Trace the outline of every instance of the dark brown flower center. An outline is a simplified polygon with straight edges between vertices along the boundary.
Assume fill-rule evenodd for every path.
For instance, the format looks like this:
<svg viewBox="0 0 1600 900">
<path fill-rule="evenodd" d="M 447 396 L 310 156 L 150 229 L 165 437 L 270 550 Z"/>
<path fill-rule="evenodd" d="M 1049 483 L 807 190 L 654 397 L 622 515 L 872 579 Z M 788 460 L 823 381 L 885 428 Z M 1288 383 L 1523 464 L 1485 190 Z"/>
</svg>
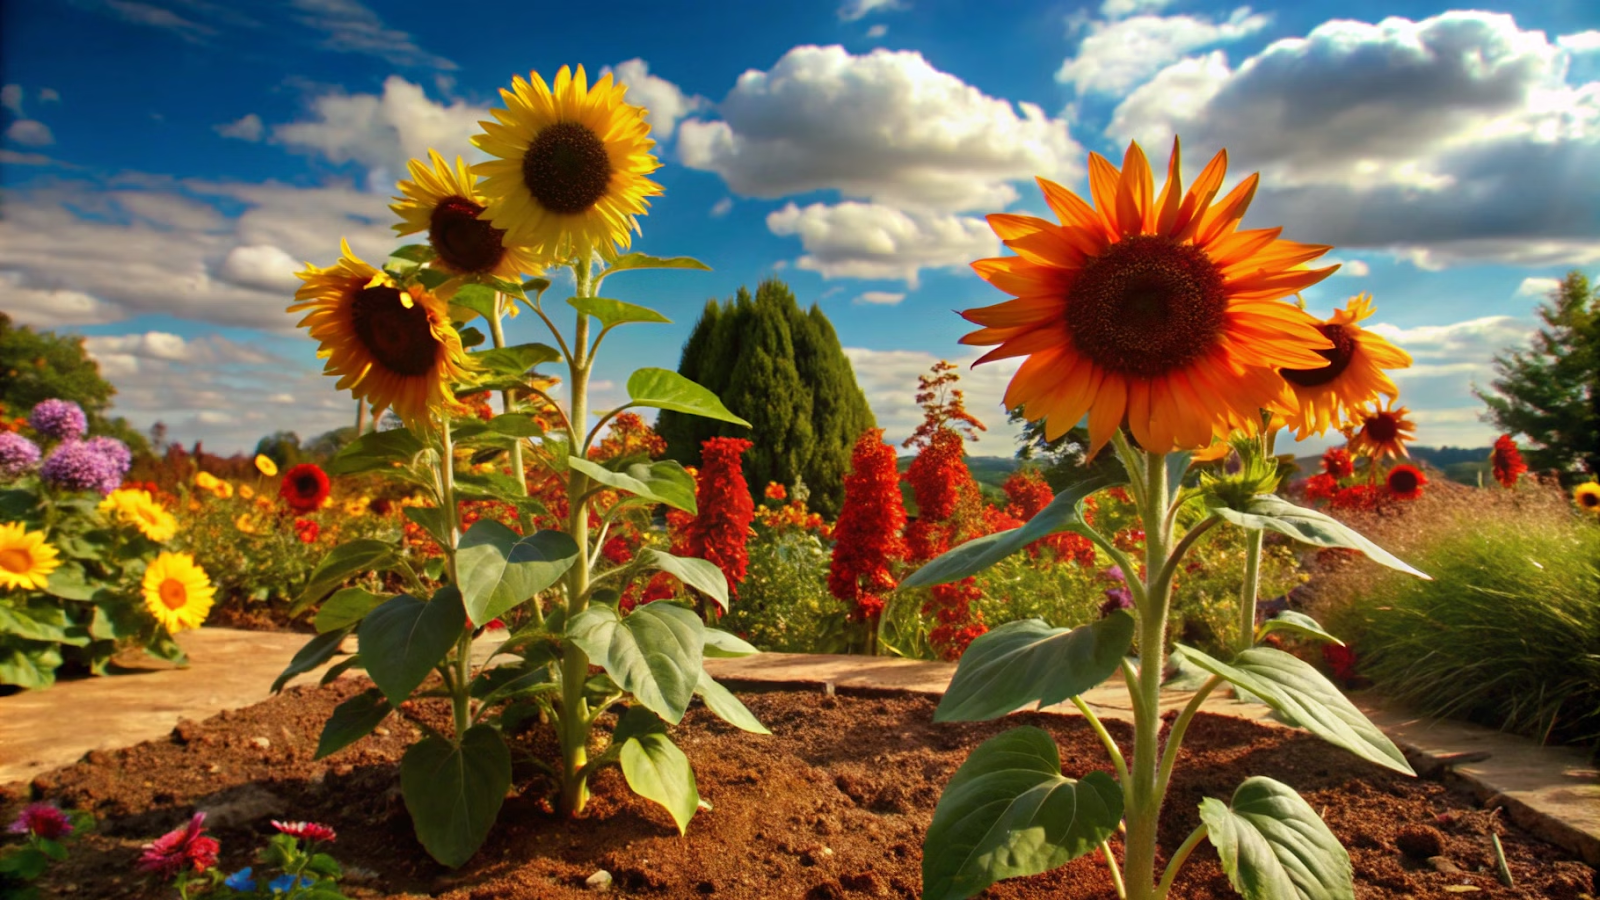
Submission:
<svg viewBox="0 0 1600 900">
<path fill-rule="evenodd" d="M 1394 441 L 1399 435 L 1399 423 L 1397 417 L 1387 412 L 1380 412 L 1365 419 L 1363 427 L 1367 437 L 1378 443 L 1386 443 Z"/>
<path fill-rule="evenodd" d="M 400 293 L 396 288 L 380 285 L 360 289 L 355 297 L 351 311 L 353 327 L 357 337 L 375 360 L 385 369 L 403 376 L 417 376 L 428 372 L 435 364 L 441 345 L 433 334 L 426 310 L 416 302 L 408 307 L 402 303 Z"/>
<path fill-rule="evenodd" d="M 503 239 L 505 232 L 490 225 L 488 221 L 478 218 L 483 210 L 483 206 L 461 197 L 450 197 L 439 203 L 430 215 L 429 240 L 443 263 L 461 273 L 482 273 L 490 271 L 499 264 L 505 253 Z"/>
<path fill-rule="evenodd" d="M 605 194 L 613 171 L 604 143 L 592 130 L 575 122 L 561 122 L 543 129 L 530 145 L 522 160 L 523 181 L 533 197 L 546 209 L 559 214 L 575 214 L 587 211 Z"/>
<path fill-rule="evenodd" d="M 1354 338 L 1342 325 L 1329 323 L 1316 326 L 1319 332 L 1334 344 L 1333 348 L 1317 350 L 1318 354 L 1328 361 L 1328 365 L 1311 369 L 1283 369 L 1280 374 L 1293 384 L 1308 388 L 1321 386 L 1336 380 L 1352 362 L 1357 344 Z"/>
<path fill-rule="evenodd" d="M 1215 346 L 1225 324 L 1227 297 L 1221 273 L 1201 249 L 1160 236 L 1133 236 L 1119 241 L 1083 269 L 1069 291 L 1065 317 L 1076 349 L 1110 372 L 1137 378 L 1155 378 L 1194 362 Z"/>
<path fill-rule="evenodd" d="M 1586 508 L 1600 507 L 1600 493 L 1592 492 L 1583 492 L 1578 495 L 1578 503 Z"/>
<path fill-rule="evenodd" d="M 317 479 L 310 474 L 297 477 L 293 482 L 293 489 L 300 498 L 313 498 L 319 493 L 320 485 Z"/>
<path fill-rule="evenodd" d="M 1420 486 L 1419 478 L 1415 471 L 1405 468 L 1397 468 L 1391 472 L 1388 478 L 1388 487 L 1396 494 L 1409 494 L 1416 491 Z"/>
</svg>

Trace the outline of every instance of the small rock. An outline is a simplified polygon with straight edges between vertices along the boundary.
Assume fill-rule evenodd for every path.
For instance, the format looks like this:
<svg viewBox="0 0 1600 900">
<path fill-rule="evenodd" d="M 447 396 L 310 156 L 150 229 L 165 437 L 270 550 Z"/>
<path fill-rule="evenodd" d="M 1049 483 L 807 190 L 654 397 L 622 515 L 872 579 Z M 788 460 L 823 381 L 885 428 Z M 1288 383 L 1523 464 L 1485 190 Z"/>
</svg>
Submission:
<svg viewBox="0 0 1600 900">
<path fill-rule="evenodd" d="M 196 741 L 201 733 L 200 725 L 192 720 L 182 719 L 171 732 L 171 737 L 176 743 L 186 745 Z"/>
<path fill-rule="evenodd" d="M 1427 859 L 1427 864 L 1435 871 L 1446 875 L 1461 874 L 1463 870 L 1446 857 L 1440 856 L 1437 856 Z"/>
<path fill-rule="evenodd" d="M 604 891 L 609 890 L 613 882 L 613 877 L 610 872 L 603 869 L 597 871 L 585 879 L 584 885 L 591 890 L 598 891 Z"/>
<path fill-rule="evenodd" d="M 343 869 L 343 880 L 360 884 L 369 884 L 378 881 L 378 872 L 355 865 L 345 865 Z"/>
<path fill-rule="evenodd" d="M 213 764 L 208 767 L 208 773 L 213 775 L 220 774 L 222 771 L 220 764 Z"/>
<path fill-rule="evenodd" d="M 91 750 L 84 756 L 82 761 L 90 765 L 97 766 L 102 766 L 110 764 L 112 760 L 111 756 L 102 750 Z"/>
<path fill-rule="evenodd" d="M 374 728 L 372 733 L 377 736 L 382 737 L 389 736 L 391 732 L 387 727 L 379 726 Z"/>
<path fill-rule="evenodd" d="M 271 740 L 263 736 L 259 736 L 252 739 L 252 743 L 259 748 L 263 749 L 267 749 L 271 747 Z"/>
<path fill-rule="evenodd" d="M 225 828 L 243 824 L 283 813 L 287 807 L 281 798 L 253 784 L 245 784 L 235 790 L 223 792 L 213 799 L 212 805 L 197 807 L 197 811 L 207 812 L 207 827 Z"/>
</svg>

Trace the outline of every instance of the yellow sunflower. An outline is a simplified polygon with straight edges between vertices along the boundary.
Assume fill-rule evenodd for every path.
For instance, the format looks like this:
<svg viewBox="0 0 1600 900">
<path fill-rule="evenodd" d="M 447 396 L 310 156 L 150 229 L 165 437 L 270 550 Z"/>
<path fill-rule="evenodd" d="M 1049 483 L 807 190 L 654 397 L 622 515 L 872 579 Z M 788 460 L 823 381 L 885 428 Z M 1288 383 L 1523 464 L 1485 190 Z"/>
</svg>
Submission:
<svg viewBox="0 0 1600 900">
<path fill-rule="evenodd" d="M 203 471 L 198 471 L 194 477 L 193 482 L 195 486 L 201 489 L 214 494 L 218 491 L 222 481 L 210 473 Z"/>
<path fill-rule="evenodd" d="M 466 376 L 469 363 L 457 332 L 450 324 L 445 301 L 415 286 L 401 291 L 388 276 L 355 257 L 343 241 L 341 259 L 327 269 L 309 265 L 297 275 L 304 282 L 288 312 L 310 311 L 300 323 L 321 345 L 319 355 L 328 359 L 324 374 L 340 376 L 337 388 L 367 399 L 376 415 L 390 406 L 408 426 L 420 423 L 452 397 L 449 384 Z"/>
<path fill-rule="evenodd" d="M 1325 365 L 1318 351 L 1332 346 L 1308 314 L 1278 299 L 1323 280 L 1338 267 L 1308 270 L 1303 264 L 1332 248 L 1277 240 L 1281 229 L 1235 230 L 1255 192 L 1258 176 L 1252 175 L 1214 204 L 1226 170 L 1226 151 L 1218 152 L 1184 196 L 1179 173 L 1179 147 L 1175 139 L 1165 187 L 1156 195 L 1150 167 L 1137 143 L 1130 143 L 1120 171 L 1097 153 L 1088 159 L 1093 207 L 1057 184 L 1038 178 L 1046 200 L 1063 224 L 1011 213 L 988 216 L 992 229 L 1018 256 L 978 260 L 972 266 L 982 277 L 1017 299 L 960 313 L 983 328 L 962 338 L 969 345 L 1000 345 L 978 361 L 1027 356 L 1008 386 L 1004 403 L 1034 421 L 1045 419 L 1048 439 L 1060 438 L 1087 413 L 1092 455 L 1124 424 L 1142 447 L 1153 452 L 1209 446 L 1212 436 L 1259 426 L 1259 411 L 1282 392 L 1277 368 Z"/>
<path fill-rule="evenodd" d="M 247 500 L 252 500 L 255 496 L 255 492 L 253 488 L 246 484 L 241 484 L 238 489 L 238 493 L 241 498 Z"/>
<path fill-rule="evenodd" d="M 278 467 L 274 460 L 264 454 L 257 454 L 254 460 L 254 464 L 257 469 L 263 476 L 270 477 L 276 477 L 278 474 Z"/>
<path fill-rule="evenodd" d="M 99 504 L 100 511 L 121 522 L 133 525 L 147 538 L 158 543 L 170 540 L 177 532 L 177 520 L 145 490 L 124 489 L 115 491 Z"/>
<path fill-rule="evenodd" d="M 495 158 L 472 167 L 473 172 L 485 177 L 480 189 L 488 201 L 483 214 L 495 228 L 503 230 L 510 244 L 522 246 L 546 261 L 561 262 L 596 251 L 608 257 L 631 244 L 630 230 L 637 230 L 636 217 L 647 213 L 647 197 L 661 194 L 661 186 L 644 177 L 659 168 L 644 109 L 624 103 L 626 88 L 605 75 L 590 90 L 582 65 L 574 75 L 563 65 L 551 89 L 536 71 L 528 82 L 517 76 L 511 90 L 500 90 L 506 109 L 490 110 L 496 121 L 480 122 L 486 133 L 473 137 L 474 144 Z"/>
<path fill-rule="evenodd" d="M 241 514 L 234 520 L 235 529 L 242 533 L 252 535 L 257 534 L 257 530 L 253 518 L 249 512 Z"/>
<path fill-rule="evenodd" d="M 198 628 L 207 616 L 212 605 L 215 590 L 205 572 L 197 565 L 189 554 L 163 551 L 147 568 L 142 584 L 146 608 L 168 632 L 175 633 L 186 628 Z"/>
<path fill-rule="evenodd" d="M 1600 483 L 1589 482 L 1577 485 L 1573 492 L 1573 500 L 1579 509 L 1600 517 Z M 0 568 L 0 578 L 4 575 L 3 568 Z"/>
<path fill-rule="evenodd" d="M 1374 310 L 1370 295 L 1364 294 L 1350 299 L 1344 310 L 1336 310 L 1328 320 L 1317 325 L 1318 330 L 1334 345 L 1332 349 L 1319 351 L 1326 364 L 1312 369 L 1285 368 L 1279 372 L 1285 380 L 1284 392 L 1277 405 L 1284 413 L 1298 441 L 1313 433 L 1321 435 L 1356 410 L 1379 399 L 1380 393 L 1393 398 L 1398 396 L 1398 388 L 1384 370 L 1410 367 L 1412 360 L 1407 353 L 1376 333 L 1361 328 L 1358 323 L 1371 316 Z"/>
<path fill-rule="evenodd" d="M 436 151 L 429 149 L 431 168 L 421 160 L 412 159 L 408 165 L 413 180 L 399 182 L 397 186 L 404 197 L 389 207 L 402 219 L 392 227 L 401 236 L 426 230 L 430 245 L 437 254 L 433 266 L 456 275 L 490 275 L 516 281 L 523 274 L 541 274 L 542 270 L 534 256 L 524 247 L 504 244 L 505 232 L 493 226 L 482 215 L 488 202 L 476 189 L 477 178 L 458 155 L 453 169 Z"/>
<path fill-rule="evenodd" d="M 29 532 L 22 523 L 0 523 L 0 588 L 46 590 L 50 574 L 60 565 L 57 550 L 46 542 L 43 532 Z"/>
<path fill-rule="evenodd" d="M 1386 404 L 1374 403 L 1370 409 L 1355 410 L 1353 420 L 1344 428 L 1351 454 L 1364 455 L 1377 464 L 1388 456 L 1409 457 L 1404 444 L 1414 440 L 1415 423 L 1408 418 L 1409 410 L 1405 407 L 1394 407 L 1395 399 L 1391 397 Z"/>
</svg>

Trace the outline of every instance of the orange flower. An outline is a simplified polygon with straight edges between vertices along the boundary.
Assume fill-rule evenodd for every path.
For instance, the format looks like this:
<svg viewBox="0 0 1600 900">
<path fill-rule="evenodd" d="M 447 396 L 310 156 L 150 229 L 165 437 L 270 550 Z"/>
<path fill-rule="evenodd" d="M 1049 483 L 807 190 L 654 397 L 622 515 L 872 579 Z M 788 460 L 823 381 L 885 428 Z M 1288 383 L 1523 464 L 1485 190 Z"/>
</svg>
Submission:
<svg viewBox="0 0 1600 900">
<path fill-rule="evenodd" d="M 1284 391 L 1277 404 L 1287 418 L 1288 427 L 1294 429 L 1298 441 L 1312 434 L 1322 434 L 1352 411 L 1378 399 L 1380 393 L 1393 398 L 1398 396 L 1398 388 L 1384 370 L 1409 367 L 1412 361 L 1409 355 L 1376 333 L 1362 329 L 1358 323 L 1374 313 L 1370 295 L 1360 295 L 1349 300 L 1344 308 L 1316 327 L 1334 346 L 1318 353 L 1326 360 L 1322 366 L 1307 369 L 1285 368 L 1280 373 L 1285 381 Z"/>
<path fill-rule="evenodd" d="M 1409 457 L 1403 443 L 1414 440 L 1415 423 L 1408 418 L 1409 411 L 1404 407 L 1395 407 L 1392 398 L 1386 406 L 1374 405 L 1371 409 L 1358 411 L 1353 425 L 1349 426 L 1348 438 L 1350 452 L 1368 456 L 1375 464 L 1388 456 Z"/>
</svg>

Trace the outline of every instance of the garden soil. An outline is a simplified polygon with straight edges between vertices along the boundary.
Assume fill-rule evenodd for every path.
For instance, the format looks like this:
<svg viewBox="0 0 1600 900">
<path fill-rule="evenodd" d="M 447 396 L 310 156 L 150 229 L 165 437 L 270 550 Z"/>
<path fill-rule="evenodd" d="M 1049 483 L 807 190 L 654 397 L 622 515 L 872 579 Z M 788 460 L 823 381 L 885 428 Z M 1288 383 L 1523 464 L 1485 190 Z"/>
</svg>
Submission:
<svg viewBox="0 0 1600 900">
<path fill-rule="evenodd" d="M 139 846 L 207 809 L 227 872 L 251 863 L 250 855 L 272 834 L 271 818 L 320 821 L 338 829 L 331 851 L 347 868 L 346 891 L 352 898 L 574 898 L 598 896 L 585 882 L 600 869 L 611 874 L 610 896 L 654 898 L 911 898 L 919 895 L 921 842 L 943 786 L 973 748 L 1005 727 L 1034 723 L 1056 736 L 1069 777 L 1108 767 L 1098 739 L 1078 717 L 1023 713 L 1001 723 L 933 724 L 934 701 L 921 697 L 762 693 L 742 697 L 774 734 L 748 736 L 696 707 L 671 733 L 693 762 L 700 792 L 714 809 L 701 811 L 681 838 L 665 811 L 632 795 L 614 767 L 594 781 L 594 797 L 581 821 L 562 821 L 544 798 L 549 784 L 528 762 L 517 763 L 515 787 L 486 846 L 460 871 L 437 866 L 416 844 L 398 787 L 398 759 L 419 731 L 405 719 L 391 717 L 377 733 L 323 761 L 311 759 L 322 724 L 336 704 L 369 686 L 363 679 L 347 679 L 323 688 L 298 688 L 256 706 L 177 726 L 168 738 L 110 752 L 97 751 L 0 799 L 7 818 L 28 798 L 91 811 L 102 823 L 41 881 L 44 897 L 168 899 L 171 895 L 133 871 Z M 1400 777 L 1298 731 L 1202 714 L 1192 723 L 1169 801 L 1161 845 L 1169 852 L 1195 827 L 1202 797 L 1226 798 L 1247 775 L 1266 774 L 1297 788 L 1324 816 L 1353 856 L 1357 898 L 1475 897 L 1574 900 L 1595 892 L 1595 871 L 1522 832 L 1464 792 L 1437 781 Z M 1113 886 L 1097 854 L 1042 875 L 1000 883 L 982 896 L 995 898 L 1114 899 Z M 1234 897 L 1212 851 L 1205 845 L 1193 855 L 1171 896 L 1188 900 Z M 514 756 L 555 759 L 554 736 L 539 725 L 514 738 Z M 1489 833 L 1501 835 L 1516 887 L 1502 887 L 1495 875 Z M 447 717 L 439 701 L 412 702 L 407 714 L 443 726 Z M 1111 721 L 1107 726 L 1128 752 L 1129 728 Z"/>
</svg>

